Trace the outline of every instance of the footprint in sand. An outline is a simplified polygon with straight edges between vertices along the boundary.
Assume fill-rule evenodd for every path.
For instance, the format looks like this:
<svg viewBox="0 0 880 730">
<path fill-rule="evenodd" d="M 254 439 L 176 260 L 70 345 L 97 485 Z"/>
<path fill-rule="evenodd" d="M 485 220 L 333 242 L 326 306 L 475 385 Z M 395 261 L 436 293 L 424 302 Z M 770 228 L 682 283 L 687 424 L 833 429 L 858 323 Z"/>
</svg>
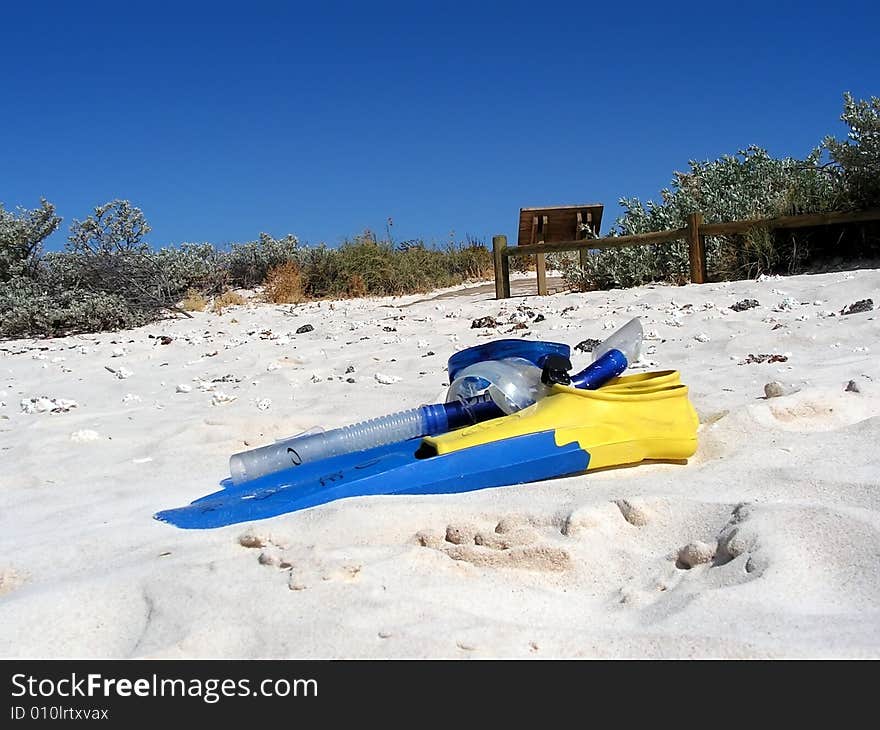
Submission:
<svg viewBox="0 0 880 730">
<path fill-rule="evenodd" d="M 775 399 L 769 402 L 751 406 L 750 411 L 754 419 L 762 425 L 782 430 L 800 432 L 819 432 L 836 430 L 860 422 L 877 414 L 872 402 L 866 399 L 860 400 L 852 398 L 841 389 L 839 392 L 805 391 L 787 397 Z"/>
<path fill-rule="evenodd" d="M 693 534 L 695 538 L 653 559 L 649 557 L 644 561 L 644 571 L 621 586 L 613 598 L 617 603 L 636 608 L 646 609 L 659 602 L 682 607 L 698 595 L 709 590 L 731 587 L 760 577 L 767 568 L 767 561 L 758 544 L 755 532 L 748 523 L 752 508 L 747 504 L 741 504 L 732 508 L 726 521 L 718 528 L 718 522 L 712 523 L 712 513 L 707 511 L 701 519 L 686 519 L 684 512 L 679 516 L 686 531 Z M 682 530 L 671 528 L 680 534 Z"/>
<path fill-rule="evenodd" d="M 288 588 L 293 591 L 299 591 L 322 582 L 331 582 L 335 581 L 348 582 L 357 580 L 362 569 L 361 565 L 348 561 L 329 562 L 317 558 L 314 547 L 297 546 L 295 559 L 288 543 L 267 533 L 247 532 L 238 537 L 238 542 L 242 547 L 259 551 L 257 561 L 262 566 L 273 567 L 288 574 Z"/>
<path fill-rule="evenodd" d="M 702 566 L 708 571 L 726 566 L 734 560 L 741 558 L 743 573 L 738 580 L 732 580 L 730 575 L 725 584 L 739 583 L 747 579 L 760 577 L 766 567 L 766 562 L 760 554 L 756 534 L 747 524 L 752 508 L 748 503 L 741 503 L 733 508 L 728 520 L 712 539 L 693 541 L 679 548 L 675 557 L 675 566 L 678 570 L 689 571 Z"/>
<path fill-rule="evenodd" d="M 6 567 L 0 569 L 0 597 L 17 589 L 25 582 L 25 577 L 13 568 Z"/>
<path fill-rule="evenodd" d="M 574 566 L 571 550 L 575 545 L 568 539 L 580 537 L 588 533 L 618 532 L 617 524 L 626 523 L 637 529 L 647 525 L 654 517 L 651 507 L 639 498 L 629 498 L 572 511 L 567 510 L 544 516 L 517 514 L 506 516 L 492 526 L 461 522 L 449 523 L 442 534 L 431 530 L 421 531 L 414 536 L 420 545 L 442 552 L 452 559 L 481 567 L 506 568 L 541 571 L 564 571 Z"/>
<path fill-rule="evenodd" d="M 751 513 L 751 505 L 744 503 L 739 505 L 734 509 L 730 519 L 717 536 L 717 550 L 712 559 L 712 565 L 717 567 L 726 565 L 741 557 L 744 570 L 751 578 L 757 578 L 761 576 L 768 566 L 768 561 L 760 549 L 756 533 L 748 523 Z"/>
<path fill-rule="evenodd" d="M 650 520 L 650 510 L 643 504 L 639 501 L 635 500 L 619 499 L 615 503 L 624 519 L 630 524 L 637 527 L 642 527 L 648 524 Z"/>
<path fill-rule="evenodd" d="M 520 517 L 504 518 L 491 529 L 463 523 L 452 523 L 447 526 L 443 536 L 427 531 L 417 532 L 416 539 L 421 546 L 441 551 L 453 560 L 466 562 L 481 567 L 508 568 L 543 571 L 562 571 L 571 567 L 571 558 L 567 550 L 542 541 L 541 535 L 529 521 Z"/>
</svg>

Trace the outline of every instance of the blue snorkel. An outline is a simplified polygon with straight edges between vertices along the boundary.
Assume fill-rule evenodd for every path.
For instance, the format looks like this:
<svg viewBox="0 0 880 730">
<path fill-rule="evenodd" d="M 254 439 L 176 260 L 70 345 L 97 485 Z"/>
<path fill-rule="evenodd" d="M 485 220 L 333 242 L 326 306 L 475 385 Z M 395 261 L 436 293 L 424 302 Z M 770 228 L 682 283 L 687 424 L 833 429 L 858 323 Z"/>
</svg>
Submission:
<svg viewBox="0 0 880 730">
<path fill-rule="evenodd" d="M 634 318 L 615 332 L 593 350 L 594 362 L 582 371 L 571 378 L 571 386 L 582 389 L 597 389 L 613 378 L 623 373 L 625 369 L 639 358 L 643 336 L 642 328 L 638 318 Z"/>
<path fill-rule="evenodd" d="M 635 318 L 614 333 L 593 352 L 594 363 L 571 377 L 570 346 L 559 343 L 506 339 L 490 342 L 455 353 L 448 361 L 450 383 L 446 403 L 426 405 L 324 432 L 302 434 L 251 450 L 234 454 L 230 459 L 231 481 L 235 484 L 283 469 L 341 454 L 353 452 L 413 438 L 440 434 L 521 410 L 549 394 L 553 385 L 561 384 L 583 389 L 596 389 L 624 371 L 629 364 L 638 358 L 642 336 L 639 320 Z"/>
</svg>

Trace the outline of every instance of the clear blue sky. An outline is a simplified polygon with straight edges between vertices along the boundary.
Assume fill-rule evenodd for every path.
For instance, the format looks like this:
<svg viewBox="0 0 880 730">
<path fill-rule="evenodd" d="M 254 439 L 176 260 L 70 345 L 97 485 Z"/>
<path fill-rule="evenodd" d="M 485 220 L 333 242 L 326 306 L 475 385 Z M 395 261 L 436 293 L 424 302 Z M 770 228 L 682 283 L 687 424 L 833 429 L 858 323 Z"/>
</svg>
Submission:
<svg viewBox="0 0 880 730">
<path fill-rule="evenodd" d="M 845 89 L 862 98 L 880 94 L 877 2 L 601 2 L 301 2 L 20 2 L 0 7 L 0 141 L 0 202 L 34 208 L 42 195 L 56 204 L 65 221 L 50 247 L 62 246 L 70 220 L 113 198 L 127 198 L 143 209 L 153 228 L 150 243 L 254 240 L 260 231 L 334 245 L 368 226 L 381 234 L 390 215 L 396 240 L 419 237 L 437 241 L 506 232 L 513 238 L 519 206 L 604 202 L 607 232 L 621 196 L 655 197 L 689 159 L 708 159 L 757 143 L 777 155 L 805 156 L 827 133 L 845 134 L 839 118 Z"/>
</svg>

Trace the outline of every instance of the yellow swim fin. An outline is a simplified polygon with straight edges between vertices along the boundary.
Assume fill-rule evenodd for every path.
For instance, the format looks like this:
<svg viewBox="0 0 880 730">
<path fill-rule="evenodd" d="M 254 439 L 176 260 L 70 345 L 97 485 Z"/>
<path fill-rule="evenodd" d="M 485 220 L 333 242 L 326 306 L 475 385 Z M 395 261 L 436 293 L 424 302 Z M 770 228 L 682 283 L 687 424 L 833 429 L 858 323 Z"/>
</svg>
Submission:
<svg viewBox="0 0 880 730">
<path fill-rule="evenodd" d="M 681 384 L 680 372 L 673 370 L 658 371 L 630 374 L 614 378 L 597 390 L 607 393 L 614 392 L 644 392 Z"/>
<path fill-rule="evenodd" d="M 575 443 L 589 455 L 588 470 L 652 460 L 683 460 L 693 455 L 696 449 L 697 414 L 688 398 L 688 387 L 682 384 L 676 371 L 625 376 L 598 390 L 584 390 L 558 385 L 553 386 L 553 392 L 532 406 L 514 414 L 484 422 L 453 432 L 423 439 L 424 446 L 439 455 L 529 434 L 552 432 L 557 447 Z"/>
</svg>

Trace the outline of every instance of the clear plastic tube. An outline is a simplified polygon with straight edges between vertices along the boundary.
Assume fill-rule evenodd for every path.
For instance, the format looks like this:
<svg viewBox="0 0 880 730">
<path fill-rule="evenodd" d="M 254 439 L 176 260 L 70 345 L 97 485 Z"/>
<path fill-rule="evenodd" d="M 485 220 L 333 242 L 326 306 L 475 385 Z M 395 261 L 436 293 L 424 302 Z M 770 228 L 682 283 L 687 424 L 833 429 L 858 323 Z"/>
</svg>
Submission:
<svg viewBox="0 0 880 730">
<path fill-rule="evenodd" d="M 464 402 L 425 405 L 324 432 L 313 430 L 259 448 L 234 454 L 230 459 L 230 475 L 233 483 L 238 483 L 283 469 L 341 454 L 366 450 L 374 447 L 428 435 L 433 435 L 503 414 L 488 396 L 479 396 Z"/>
<path fill-rule="evenodd" d="M 628 363 L 633 363 L 639 359 L 643 337 L 643 331 L 639 318 L 635 317 L 613 333 L 597 347 L 592 351 L 593 361 L 597 360 L 603 355 L 613 349 L 620 351 L 625 357 Z"/>
<path fill-rule="evenodd" d="M 380 417 L 321 433 L 308 433 L 275 442 L 265 446 L 235 454 L 230 459 L 230 475 L 234 484 L 283 469 L 343 453 L 362 450 L 385 444 L 404 440 L 426 434 L 429 424 L 422 408 L 416 408 Z"/>
</svg>

